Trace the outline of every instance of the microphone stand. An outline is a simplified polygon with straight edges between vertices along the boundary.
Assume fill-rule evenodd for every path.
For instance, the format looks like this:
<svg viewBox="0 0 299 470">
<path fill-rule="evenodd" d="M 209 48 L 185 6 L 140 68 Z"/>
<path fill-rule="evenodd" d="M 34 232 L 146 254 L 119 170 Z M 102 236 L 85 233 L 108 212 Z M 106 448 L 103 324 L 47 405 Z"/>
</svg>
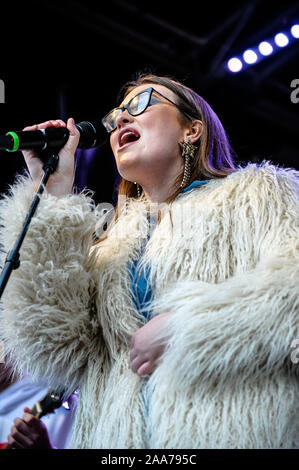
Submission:
<svg viewBox="0 0 299 470">
<path fill-rule="evenodd" d="M 40 197 L 44 190 L 50 176 L 50 175 L 56 171 L 59 159 L 58 153 L 60 149 L 46 149 L 43 153 L 47 159 L 43 167 L 44 173 L 39 186 L 37 190 L 26 217 L 22 228 L 13 248 L 8 252 L 2 272 L 0 276 L 0 298 L 1 298 L 11 274 L 13 270 L 19 268 L 20 264 L 20 257 L 19 252 L 29 227 L 32 218 L 37 208 L 40 201 Z M 62 402 L 64 394 L 64 390 L 54 391 L 48 394 L 52 397 L 58 397 Z M 13 446 L 7 445 L 5 449 L 13 449 Z"/>
<path fill-rule="evenodd" d="M 13 248 L 8 252 L 2 272 L 0 276 L 0 298 L 1 298 L 11 274 L 13 270 L 17 269 L 20 265 L 20 257 L 19 252 L 29 227 L 32 218 L 39 204 L 41 195 L 44 191 L 46 184 L 51 174 L 55 172 L 59 161 L 58 153 L 59 149 L 50 149 L 43 153 L 48 157 L 43 167 L 44 173 L 38 189 L 30 207 L 22 228 Z"/>
</svg>

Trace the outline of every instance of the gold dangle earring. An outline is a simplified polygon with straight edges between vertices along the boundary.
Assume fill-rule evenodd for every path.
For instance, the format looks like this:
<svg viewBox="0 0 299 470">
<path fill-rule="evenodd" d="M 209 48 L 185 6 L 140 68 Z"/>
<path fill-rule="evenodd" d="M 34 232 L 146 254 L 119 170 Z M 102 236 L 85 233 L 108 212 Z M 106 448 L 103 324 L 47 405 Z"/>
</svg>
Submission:
<svg viewBox="0 0 299 470">
<path fill-rule="evenodd" d="M 141 196 L 141 189 L 140 185 L 136 182 L 133 183 L 137 186 L 137 197 L 140 198 Z"/>
<path fill-rule="evenodd" d="M 182 158 L 183 156 L 185 162 L 184 167 L 183 178 L 182 182 L 180 186 L 182 188 L 188 185 L 190 181 L 191 175 L 191 158 L 192 160 L 197 149 L 197 147 L 192 144 L 188 138 L 188 142 L 179 142 L 179 144 L 182 150 Z"/>
</svg>

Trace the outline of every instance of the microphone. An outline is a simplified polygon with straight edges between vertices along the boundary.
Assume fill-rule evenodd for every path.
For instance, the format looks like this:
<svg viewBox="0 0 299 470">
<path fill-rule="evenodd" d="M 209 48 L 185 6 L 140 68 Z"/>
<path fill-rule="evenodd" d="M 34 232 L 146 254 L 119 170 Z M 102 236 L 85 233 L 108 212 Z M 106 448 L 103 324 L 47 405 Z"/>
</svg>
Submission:
<svg viewBox="0 0 299 470">
<path fill-rule="evenodd" d="M 48 128 L 32 131 L 12 131 L 8 132 L 4 135 L 0 136 L 0 150 L 5 150 L 9 152 L 14 152 L 20 150 L 34 150 L 59 149 L 63 147 L 67 141 L 69 136 L 69 130 L 65 127 L 61 127 L 57 128 L 53 127 L 46 127 Z M 107 134 L 103 128 L 88 121 L 83 121 L 75 125 L 80 133 L 80 138 L 78 147 L 85 149 L 95 147 L 100 144 L 103 144 L 103 135 L 107 138 Z"/>
</svg>

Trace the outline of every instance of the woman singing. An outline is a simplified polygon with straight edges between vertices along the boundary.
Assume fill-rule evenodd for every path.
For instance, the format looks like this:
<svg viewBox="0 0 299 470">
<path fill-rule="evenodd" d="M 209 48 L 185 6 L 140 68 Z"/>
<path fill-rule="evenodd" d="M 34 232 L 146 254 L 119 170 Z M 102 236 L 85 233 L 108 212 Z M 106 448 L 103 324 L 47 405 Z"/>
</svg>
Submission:
<svg viewBox="0 0 299 470">
<path fill-rule="evenodd" d="M 6 350 L 13 357 L 16 372 L 25 370 L 36 379 L 47 377 L 53 387 L 62 387 L 69 394 L 79 386 L 80 395 L 72 448 L 173 448 L 295 448 L 299 446 L 298 423 L 299 396 L 295 362 L 291 360 L 292 342 L 299 337 L 298 318 L 298 174 L 295 170 L 277 167 L 266 161 L 241 167 L 234 164 L 226 134 L 218 117 L 205 100 L 183 84 L 166 77 L 142 75 L 125 87 L 121 102 L 103 118 L 119 173 L 122 178 L 115 215 L 104 234 L 94 244 L 94 235 L 99 215 L 87 193 L 73 194 L 74 156 L 79 140 L 79 133 L 72 119 L 51 121 L 25 128 L 31 130 L 68 125 L 70 138 L 61 150 L 58 170 L 50 178 L 23 245 L 20 268 L 14 271 L 3 296 L 1 331 Z M 9 251 L 19 231 L 42 175 L 42 162 L 34 152 L 23 151 L 31 177 L 21 177 L 1 204 L 2 243 Z"/>
</svg>

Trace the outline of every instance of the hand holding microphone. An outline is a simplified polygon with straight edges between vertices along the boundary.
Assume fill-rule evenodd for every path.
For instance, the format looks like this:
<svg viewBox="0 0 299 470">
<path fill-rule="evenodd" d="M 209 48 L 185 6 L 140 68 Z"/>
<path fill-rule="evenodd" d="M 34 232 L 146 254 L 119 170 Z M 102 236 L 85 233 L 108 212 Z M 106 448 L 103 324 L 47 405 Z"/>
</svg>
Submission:
<svg viewBox="0 0 299 470">
<path fill-rule="evenodd" d="M 60 150 L 58 154 L 59 160 L 57 169 L 50 177 L 47 184 L 47 192 L 57 197 L 64 196 L 71 193 L 74 179 L 74 173 L 75 161 L 74 157 L 80 138 L 80 133 L 75 124 L 72 118 L 69 118 L 66 125 L 62 120 L 55 120 L 47 121 L 43 123 L 25 127 L 22 131 L 35 131 L 52 127 L 58 128 L 65 127 L 69 130 L 69 136 L 67 142 Z M 43 163 L 39 156 L 37 151 L 33 150 L 23 150 L 22 152 L 27 166 L 35 186 L 38 187 L 43 174 Z"/>
<path fill-rule="evenodd" d="M 31 221 L 40 201 L 40 196 L 46 188 L 47 192 L 56 197 L 66 196 L 71 193 L 73 184 L 74 176 L 75 152 L 79 143 L 86 148 L 95 146 L 97 142 L 97 129 L 90 123 L 86 121 L 76 125 L 73 119 L 69 118 L 66 125 L 62 120 L 49 121 L 31 126 L 25 127 L 23 131 L 9 132 L 4 136 L 0 136 L 0 149 L 11 151 L 23 150 L 23 155 L 36 190 L 36 194 L 31 204 L 27 215 L 13 248 L 8 252 L 2 272 L 0 276 L 0 298 L 1 298 L 12 271 L 20 266 L 20 257 L 19 252 Z M 46 164 L 42 161 L 38 152 L 47 149 L 51 149 Z"/>
<path fill-rule="evenodd" d="M 62 196 L 71 192 L 74 178 L 74 156 L 77 147 L 84 148 L 89 148 L 94 147 L 99 144 L 102 139 L 103 135 L 107 136 L 102 127 L 85 120 L 77 125 L 71 117 L 66 123 L 60 119 L 48 121 L 40 124 L 25 127 L 23 131 L 9 132 L 5 135 L 0 137 L 0 150 L 4 149 L 10 152 L 22 150 L 27 165 L 35 185 L 38 185 L 43 173 L 43 164 L 40 151 L 47 149 L 54 149 L 58 152 L 59 160 L 57 170 L 50 177 L 47 186 L 47 191 L 52 194 L 58 196 Z"/>
</svg>

